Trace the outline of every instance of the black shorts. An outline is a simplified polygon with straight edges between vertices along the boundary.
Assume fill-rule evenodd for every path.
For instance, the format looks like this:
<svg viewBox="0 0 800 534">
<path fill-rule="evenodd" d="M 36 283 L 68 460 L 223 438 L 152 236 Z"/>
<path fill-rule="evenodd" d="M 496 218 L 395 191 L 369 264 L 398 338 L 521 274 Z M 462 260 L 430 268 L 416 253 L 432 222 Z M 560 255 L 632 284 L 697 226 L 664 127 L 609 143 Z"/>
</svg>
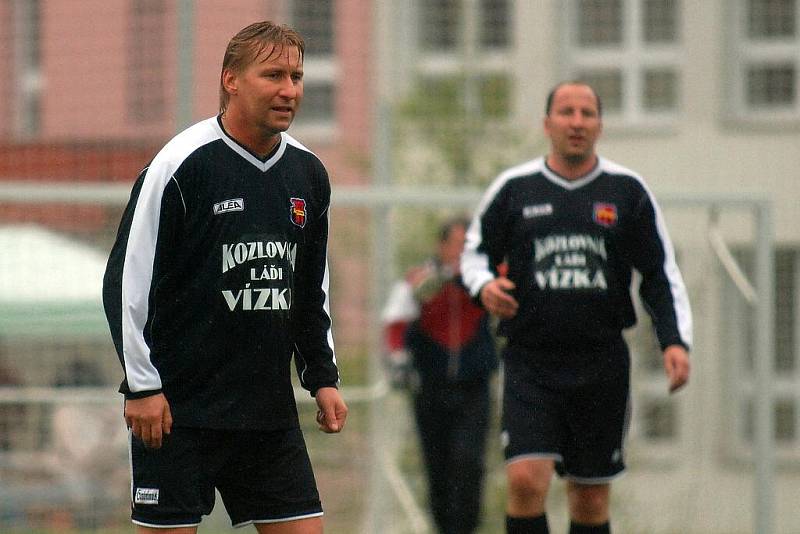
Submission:
<svg viewBox="0 0 800 534">
<path fill-rule="evenodd" d="M 130 443 L 132 478 L 132 519 L 135 524 L 151 527 L 196 526 L 213 508 L 217 488 L 234 527 L 253 523 L 279 522 L 323 515 L 312 469 L 301 430 L 297 428 L 274 431 L 238 431 L 173 428 L 160 449 L 146 449 L 142 441 L 132 436 Z"/>
<path fill-rule="evenodd" d="M 549 458 L 555 461 L 557 473 L 561 476 L 581 483 L 592 484 L 604 483 L 620 475 L 624 470 L 623 444 L 629 421 L 629 380 L 627 372 L 614 380 L 553 389 L 530 380 L 519 380 L 528 370 L 508 361 L 504 368 L 505 372 L 502 421 L 504 454 L 507 463 L 530 458 Z"/>
</svg>

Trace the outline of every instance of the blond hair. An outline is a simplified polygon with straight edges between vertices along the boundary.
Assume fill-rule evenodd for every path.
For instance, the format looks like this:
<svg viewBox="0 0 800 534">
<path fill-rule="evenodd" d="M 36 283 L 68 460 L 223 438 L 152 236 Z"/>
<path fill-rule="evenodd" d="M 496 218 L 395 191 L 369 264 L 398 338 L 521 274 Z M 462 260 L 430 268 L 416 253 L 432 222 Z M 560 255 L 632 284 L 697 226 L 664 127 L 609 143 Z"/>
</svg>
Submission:
<svg viewBox="0 0 800 534">
<path fill-rule="evenodd" d="M 294 47 L 298 49 L 301 62 L 304 56 L 305 42 L 297 31 L 285 25 L 276 24 L 270 21 L 261 21 L 249 25 L 238 32 L 228 43 L 223 60 L 220 78 L 220 97 L 219 110 L 220 114 L 224 113 L 227 107 L 230 96 L 224 87 L 223 80 L 224 73 L 228 70 L 238 73 L 257 60 L 267 48 L 272 47 L 265 60 L 282 53 L 285 47 Z"/>
</svg>

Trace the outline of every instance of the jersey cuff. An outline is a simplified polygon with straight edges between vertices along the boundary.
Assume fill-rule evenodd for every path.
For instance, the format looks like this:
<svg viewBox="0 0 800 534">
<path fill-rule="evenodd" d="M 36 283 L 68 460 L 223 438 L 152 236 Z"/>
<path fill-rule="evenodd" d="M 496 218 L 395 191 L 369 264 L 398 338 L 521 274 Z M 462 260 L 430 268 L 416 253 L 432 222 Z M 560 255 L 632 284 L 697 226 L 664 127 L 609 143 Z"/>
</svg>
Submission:
<svg viewBox="0 0 800 534">
<path fill-rule="evenodd" d="M 123 392 L 126 400 L 131 400 L 149 397 L 162 393 L 162 389 L 158 389 L 156 390 L 149 390 L 137 392 Z"/>
<path fill-rule="evenodd" d="M 315 397 L 318 390 L 325 387 L 334 387 L 332 388 L 338 389 L 338 383 L 330 383 L 324 384 L 326 383 L 322 384 L 316 385 L 310 387 L 309 390 L 311 394 L 312 397 Z"/>
<path fill-rule="evenodd" d="M 484 286 L 491 281 L 495 279 L 495 274 L 488 272 L 481 276 L 471 283 L 468 288 L 469 292 L 473 299 L 480 302 L 480 294 Z"/>
<path fill-rule="evenodd" d="M 676 339 L 670 340 L 659 344 L 662 352 L 668 347 L 673 345 L 677 345 L 682 346 L 689 354 L 691 351 L 691 346 L 686 343 L 680 339 Z"/>
</svg>

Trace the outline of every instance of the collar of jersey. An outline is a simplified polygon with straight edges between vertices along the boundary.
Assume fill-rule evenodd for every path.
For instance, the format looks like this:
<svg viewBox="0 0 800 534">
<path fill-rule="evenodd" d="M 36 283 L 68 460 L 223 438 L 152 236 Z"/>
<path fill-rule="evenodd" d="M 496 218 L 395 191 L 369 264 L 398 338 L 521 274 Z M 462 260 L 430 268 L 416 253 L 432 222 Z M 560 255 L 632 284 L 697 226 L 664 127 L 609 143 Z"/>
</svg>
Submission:
<svg viewBox="0 0 800 534">
<path fill-rule="evenodd" d="M 261 171 L 265 172 L 273 166 L 282 156 L 286 149 L 287 143 L 286 136 L 281 132 L 279 135 L 279 142 L 276 148 L 272 150 L 266 159 L 262 160 L 256 156 L 227 133 L 219 123 L 218 117 L 214 122 L 214 127 L 217 131 L 220 137 L 232 150 Z"/>
<path fill-rule="evenodd" d="M 597 163 L 591 171 L 585 175 L 576 179 L 570 180 L 553 171 L 547 164 L 543 157 L 542 170 L 543 175 L 551 182 L 559 186 L 569 190 L 573 190 L 581 187 L 595 180 L 603 171 L 603 160 L 598 155 Z"/>
</svg>

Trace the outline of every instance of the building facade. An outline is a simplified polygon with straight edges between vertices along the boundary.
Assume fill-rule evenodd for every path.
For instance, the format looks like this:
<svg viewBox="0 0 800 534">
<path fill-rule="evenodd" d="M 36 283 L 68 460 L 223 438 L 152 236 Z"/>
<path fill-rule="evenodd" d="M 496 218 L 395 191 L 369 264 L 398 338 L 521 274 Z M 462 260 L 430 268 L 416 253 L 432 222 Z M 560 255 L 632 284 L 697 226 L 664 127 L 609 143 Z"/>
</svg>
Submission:
<svg viewBox="0 0 800 534">
<path fill-rule="evenodd" d="M 779 465 L 792 467 L 775 480 L 779 532 L 800 531 L 800 516 L 791 501 L 800 491 L 800 249 L 800 177 L 792 157 L 800 145 L 800 0 L 236 0 L 5 0 L 0 2 L 0 111 L 7 120 L 0 125 L 0 180 L 131 182 L 153 152 L 183 126 L 217 113 L 220 64 L 226 43 L 245 24 L 266 18 L 295 25 L 307 39 L 304 105 L 291 132 L 326 161 L 334 187 L 372 184 L 381 170 L 381 180 L 405 185 L 486 186 L 501 163 L 541 156 L 547 148 L 540 132 L 547 92 L 560 80 L 590 80 L 604 100 L 604 132 L 598 149 L 603 155 L 641 172 L 658 196 L 674 197 L 748 195 L 769 200 L 773 207 L 775 251 L 775 430 Z M 657 360 L 641 356 L 631 451 L 640 467 L 620 488 L 636 515 L 646 508 L 669 519 L 680 510 L 698 532 L 746 532 L 752 515 L 753 385 L 755 323 L 751 311 L 716 261 L 693 253 L 706 244 L 711 215 L 683 215 L 679 209 L 668 218 L 695 307 L 698 329 L 693 384 L 676 399 L 666 396 Z M 338 343 L 363 351 L 364 330 L 370 323 L 368 235 L 371 213 L 366 207 L 334 210 L 332 255 Z M 746 275 L 752 274 L 755 239 L 747 214 L 720 215 L 733 253 Z M 90 207 L 81 218 L 54 216 L 52 210 L 25 205 L 4 209 L 3 222 L 33 217 L 72 230 L 113 223 Z M 640 531 L 665 532 L 681 522 L 642 518 Z M 462 147 L 447 159 L 441 156 L 442 139 L 458 139 Z"/>
</svg>

